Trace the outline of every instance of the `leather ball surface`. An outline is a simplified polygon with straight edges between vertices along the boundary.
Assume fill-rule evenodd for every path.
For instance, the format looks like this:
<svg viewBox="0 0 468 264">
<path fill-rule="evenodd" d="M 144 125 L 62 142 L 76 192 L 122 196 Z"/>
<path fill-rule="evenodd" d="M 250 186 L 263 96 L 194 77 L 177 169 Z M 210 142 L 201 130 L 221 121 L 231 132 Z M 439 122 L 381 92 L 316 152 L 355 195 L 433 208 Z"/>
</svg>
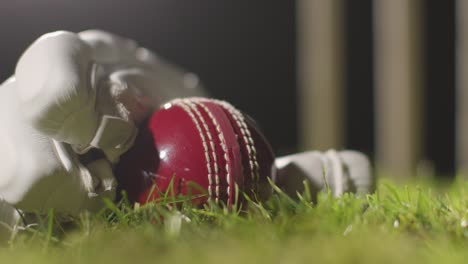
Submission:
<svg viewBox="0 0 468 264">
<path fill-rule="evenodd" d="M 187 196 L 199 204 L 211 200 L 229 205 L 242 200 L 242 192 L 255 199 L 264 200 L 268 198 L 272 191 L 267 178 L 274 177 L 276 170 L 274 163 L 274 155 L 270 145 L 253 120 L 226 102 L 217 100 L 201 98 L 189 98 L 171 101 L 153 113 L 147 122 L 141 127 L 134 145 L 128 152 L 123 155 L 115 170 L 120 188 L 126 191 L 130 201 L 144 204 L 149 201 L 160 199 L 162 194 L 167 194 L 173 196 Z"/>
</svg>

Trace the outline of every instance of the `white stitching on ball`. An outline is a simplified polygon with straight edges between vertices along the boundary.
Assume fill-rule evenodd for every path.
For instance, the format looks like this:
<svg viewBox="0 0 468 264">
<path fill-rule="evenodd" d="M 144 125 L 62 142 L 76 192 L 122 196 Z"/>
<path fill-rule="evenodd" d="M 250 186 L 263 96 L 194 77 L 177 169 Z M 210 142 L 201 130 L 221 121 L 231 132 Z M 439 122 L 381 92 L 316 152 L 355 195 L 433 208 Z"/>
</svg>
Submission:
<svg viewBox="0 0 468 264">
<path fill-rule="evenodd" d="M 198 121 L 192 111 L 189 105 L 187 105 L 184 101 L 178 99 L 173 101 L 173 103 L 181 107 L 190 117 L 194 123 L 198 131 L 202 141 L 203 148 L 204 148 L 206 164 L 208 173 L 207 177 L 209 182 L 208 191 L 209 196 L 208 199 L 210 200 L 212 197 L 212 172 L 210 159 L 209 154 L 209 152 L 206 140 Z"/>
<path fill-rule="evenodd" d="M 215 127 L 216 128 L 221 147 L 224 153 L 223 156 L 225 160 L 226 168 L 225 166 L 226 172 L 226 180 L 228 184 L 227 191 L 228 198 L 230 195 L 231 197 L 231 188 L 229 188 L 231 184 L 231 176 L 229 171 L 228 152 L 227 154 L 228 149 L 225 143 L 224 142 L 224 135 L 223 135 L 219 124 L 215 118 L 212 113 L 203 103 L 204 102 L 208 102 L 210 101 L 205 99 L 199 98 L 193 98 L 192 100 L 198 104 L 207 114 L 212 120 Z"/>
<path fill-rule="evenodd" d="M 197 104 L 189 99 L 183 99 L 184 103 L 185 103 L 190 106 L 192 110 L 193 110 L 200 120 L 204 128 L 209 141 L 209 145 L 211 149 L 211 153 L 213 160 L 214 171 L 215 171 L 214 177 L 215 179 L 215 202 L 218 203 L 219 197 L 219 191 L 216 191 L 220 189 L 219 188 L 217 188 L 218 187 L 220 183 L 219 176 L 219 170 L 217 158 L 215 149 L 215 145 L 211 132 L 205 119 L 197 108 Z M 210 177 L 210 188 L 212 188 L 212 180 Z"/>
<path fill-rule="evenodd" d="M 241 131 L 242 137 L 246 146 L 249 157 L 249 163 L 251 171 L 251 177 L 253 182 L 257 184 L 256 188 L 258 191 L 259 185 L 259 164 L 256 157 L 257 153 L 253 139 L 243 116 L 242 113 L 233 106 L 225 101 L 217 100 L 217 102 L 227 110 L 233 117 L 239 127 Z"/>
</svg>

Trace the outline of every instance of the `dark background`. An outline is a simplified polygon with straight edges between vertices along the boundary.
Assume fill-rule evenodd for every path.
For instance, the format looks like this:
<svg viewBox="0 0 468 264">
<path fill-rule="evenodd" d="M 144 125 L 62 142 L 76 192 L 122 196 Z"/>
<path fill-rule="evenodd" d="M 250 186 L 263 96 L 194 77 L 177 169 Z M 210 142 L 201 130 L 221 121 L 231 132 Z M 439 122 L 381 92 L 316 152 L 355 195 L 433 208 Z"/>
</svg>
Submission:
<svg viewBox="0 0 468 264">
<path fill-rule="evenodd" d="M 425 18 L 423 22 L 425 25 L 424 50 L 425 64 L 425 111 L 425 132 L 426 132 L 424 144 L 426 148 L 426 159 L 435 161 L 435 168 L 438 173 L 442 175 L 447 176 L 455 171 L 455 70 L 455 0 L 425 0 L 426 5 L 425 12 Z"/>
<path fill-rule="evenodd" d="M 44 33 L 57 30 L 79 31 L 92 28 L 104 29 L 133 39 L 179 65 L 198 73 L 212 95 L 229 101 L 258 120 L 277 153 L 282 154 L 293 152 L 297 147 L 297 129 L 295 49 L 295 0 L 210 0 L 195 1 L 183 0 L 102 0 L 98 1 L 46 0 L 42 1 L 28 0 L 7 1 L 0 0 L 0 46 L 0 79 L 5 79 L 12 74 L 17 59 L 21 53 L 31 42 Z M 424 0 L 424 32 L 425 78 L 425 155 L 428 160 L 433 160 L 439 173 L 446 174 L 454 171 L 454 43 L 455 34 L 454 0 Z M 345 6 L 345 25 L 346 69 L 345 78 L 347 122 L 346 146 L 372 154 L 374 150 L 373 130 L 375 117 L 373 111 L 372 0 L 347 0 Z"/>
</svg>

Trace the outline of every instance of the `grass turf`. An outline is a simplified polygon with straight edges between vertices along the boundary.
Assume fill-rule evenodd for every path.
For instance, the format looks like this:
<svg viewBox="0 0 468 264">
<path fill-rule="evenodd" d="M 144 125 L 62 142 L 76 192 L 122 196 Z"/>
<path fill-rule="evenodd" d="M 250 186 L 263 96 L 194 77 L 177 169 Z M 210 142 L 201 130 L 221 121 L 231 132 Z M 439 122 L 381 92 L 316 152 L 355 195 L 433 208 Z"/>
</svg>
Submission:
<svg viewBox="0 0 468 264">
<path fill-rule="evenodd" d="M 43 223 L 14 237 L 7 246 L 0 249 L 0 263 L 141 263 L 350 263 L 468 263 L 468 182 L 459 181 L 449 186 L 431 183 L 410 184 L 406 186 L 389 183 L 380 183 L 375 194 L 364 197 L 349 195 L 336 199 L 326 192 L 319 194 L 317 202 L 311 202 L 310 197 L 303 196 L 296 202 L 280 192 L 275 194 L 272 199 L 263 204 L 249 202 L 248 210 L 239 214 L 216 206 L 208 206 L 203 209 L 192 208 L 187 202 L 178 211 L 169 208 L 163 203 L 133 208 L 125 204 L 118 209 L 110 203 L 107 210 L 96 216 L 84 215 L 66 227 L 56 225 L 53 217 L 45 218 Z"/>
</svg>

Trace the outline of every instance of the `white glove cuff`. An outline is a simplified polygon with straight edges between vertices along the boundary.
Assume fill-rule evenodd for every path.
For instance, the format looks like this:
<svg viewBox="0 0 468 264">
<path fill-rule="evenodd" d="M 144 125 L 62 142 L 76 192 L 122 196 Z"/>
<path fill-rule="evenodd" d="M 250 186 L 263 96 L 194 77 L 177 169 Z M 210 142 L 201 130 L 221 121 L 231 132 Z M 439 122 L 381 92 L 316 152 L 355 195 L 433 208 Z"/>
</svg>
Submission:
<svg viewBox="0 0 468 264">
<path fill-rule="evenodd" d="M 343 167 L 343 162 L 338 154 L 335 150 L 331 149 L 324 153 L 324 155 L 329 162 L 328 167 L 327 173 L 325 178 L 332 187 L 331 189 L 334 196 L 336 197 L 343 196 L 344 192 L 348 191 L 349 182 L 348 181 L 348 177 L 345 173 Z"/>
</svg>

